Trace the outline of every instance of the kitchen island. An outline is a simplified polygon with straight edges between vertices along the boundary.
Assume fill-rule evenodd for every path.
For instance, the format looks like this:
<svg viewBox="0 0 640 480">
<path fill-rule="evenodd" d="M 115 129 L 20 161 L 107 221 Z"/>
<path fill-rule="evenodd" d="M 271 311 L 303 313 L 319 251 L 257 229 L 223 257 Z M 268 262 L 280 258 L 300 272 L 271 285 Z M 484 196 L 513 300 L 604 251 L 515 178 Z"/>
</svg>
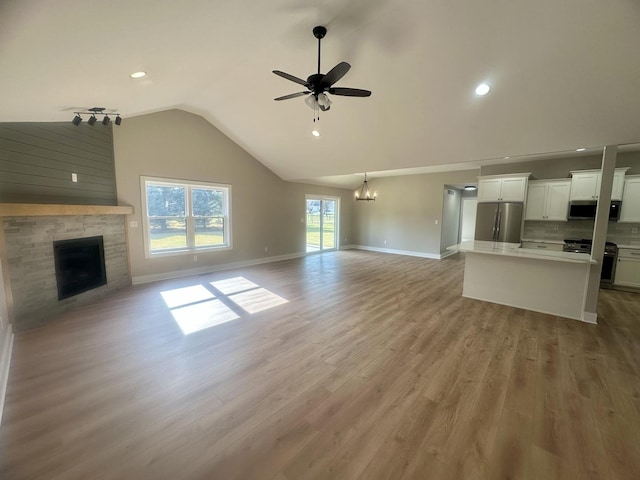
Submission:
<svg viewBox="0 0 640 480">
<path fill-rule="evenodd" d="M 598 263 L 587 254 L 520 248 L 518 244 L 478 241 L 467 241 L 448 249 L 466 253 L 463 289 L 463 297 L 487 301 L 584 321 L 590 323 L 595 323 L 595 318 L 584 310 L 588 283 L 591 265 Z"/>
</svg>

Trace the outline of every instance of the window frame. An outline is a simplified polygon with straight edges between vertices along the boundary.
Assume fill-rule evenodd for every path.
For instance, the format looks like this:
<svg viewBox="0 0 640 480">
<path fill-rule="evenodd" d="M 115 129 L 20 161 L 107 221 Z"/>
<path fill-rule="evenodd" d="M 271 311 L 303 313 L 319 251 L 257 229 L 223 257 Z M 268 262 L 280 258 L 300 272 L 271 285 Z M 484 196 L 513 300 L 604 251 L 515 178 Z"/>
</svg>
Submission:
<svg viewBox="0 0 640 480">
<path fill-rule="evenodd" d="M 305 255 L 316 254 L 333 251 L 337 251 L 341 250 L 342 244 L 340 240 L 341 205 L 341 197 L 337 196 L 324 195 L 320 194 L 305 194 L 305 206 L 308 200 L 333 201 L 335 202 L 334 218 L 334 224 L 335 246 L 332 248 L 328 248 L 322 249 L 316 252 L 310 252 L 306 251 L 307 232 L 308 224 L 307 225 L 308 217 L 305 209 Z"/>
<path fill-rule="evenodd" d="M 194 254 L 201 252 L 206 252 L 230 250 L 233 248 L 232 237 L 231 205 L 232 193 L 232 186 L 228 184 L 145 176 L 140 176 L 141 191 L 142 221 L 145 258 L 153 258 Z M 155 185 L 169 187 L 185 188 L 185 222 L 187 246 L 178 248 L 155 251 L 151 251 L 150 224 L 150 218 L 164 218 L 162 217 L 149 217 L 147 203 L 147 185 Z M 195 247 L 195 219 L 208 217 L 193 216 L 193 196 L 192 189 L 200 189 L 198 188 L 219 190 L 223 192 L 223 237 L 226 242 L 222 245 Z"/>
</svg>

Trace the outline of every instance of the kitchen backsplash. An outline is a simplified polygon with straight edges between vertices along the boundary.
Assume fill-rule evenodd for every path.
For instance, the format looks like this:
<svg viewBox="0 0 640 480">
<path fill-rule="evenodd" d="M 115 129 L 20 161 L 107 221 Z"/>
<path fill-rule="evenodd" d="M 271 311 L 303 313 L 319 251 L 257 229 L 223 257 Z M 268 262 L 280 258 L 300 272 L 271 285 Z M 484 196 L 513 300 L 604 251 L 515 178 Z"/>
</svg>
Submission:
<svg viewBox="0 0 640 480">
<path fill-rule="evenodd" d="M 548 240 L 561 241 L 565 239 L 580 239 L 584 238 L 588 239 L 592 238 L 593 228 L 594 224 L 593 220 L 571 220 L 566 222 L 553 222 L 525 221 L 523 238 L 531 240 Z M 609 222 L 608 228 L 607 240 L 611 241 L 619 245 L 629 245 L 640 246 L 640 224 Z M 632 228 L 637 228 L 636 233 L 632 233 Z"/>
</svg>

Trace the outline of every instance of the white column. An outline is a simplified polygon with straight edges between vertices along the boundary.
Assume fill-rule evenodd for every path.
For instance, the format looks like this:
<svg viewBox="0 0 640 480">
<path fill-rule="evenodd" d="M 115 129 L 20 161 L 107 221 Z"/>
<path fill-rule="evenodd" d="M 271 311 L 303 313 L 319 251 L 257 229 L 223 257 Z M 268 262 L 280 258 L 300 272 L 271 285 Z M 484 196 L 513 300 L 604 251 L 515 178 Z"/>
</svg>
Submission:
<svg viewBox="0 0 640 480">
<path fill-rule="evenodd" d="M 617 145 L 609 145 L 604 148 L 602 161 L 600 190 L 598 194 L 598 201 L 592 241 L 592 250 L 591 255 L 593 259 L 597 261 L 597 264 L 591 266 L 585 299 L 584 315 L 586 320 L 595 322 L 597 319 L 597 307 L 600 284 L 600 277 L 608 228 L 608 221 L 614 175 L 615 171 L 617 156 Z"/>
</svg>

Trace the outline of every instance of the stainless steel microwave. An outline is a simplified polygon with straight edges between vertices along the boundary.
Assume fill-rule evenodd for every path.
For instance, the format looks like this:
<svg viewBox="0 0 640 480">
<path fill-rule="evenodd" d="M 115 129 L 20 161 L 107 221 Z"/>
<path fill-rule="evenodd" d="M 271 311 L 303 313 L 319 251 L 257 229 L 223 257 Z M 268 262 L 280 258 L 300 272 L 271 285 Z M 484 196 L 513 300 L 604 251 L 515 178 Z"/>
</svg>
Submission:
<svg viewBox="0 0 640 480">
<path fill-rule="evenodd" d="M 596 214 L 597 205 L 597 201 L 572 201 L 569 206 L 569 219 L 594 219 Z M 609 221 L 618 221 L 620 213 L 621 201 L 611 201 L 609 212 Z"/>
</svg>

